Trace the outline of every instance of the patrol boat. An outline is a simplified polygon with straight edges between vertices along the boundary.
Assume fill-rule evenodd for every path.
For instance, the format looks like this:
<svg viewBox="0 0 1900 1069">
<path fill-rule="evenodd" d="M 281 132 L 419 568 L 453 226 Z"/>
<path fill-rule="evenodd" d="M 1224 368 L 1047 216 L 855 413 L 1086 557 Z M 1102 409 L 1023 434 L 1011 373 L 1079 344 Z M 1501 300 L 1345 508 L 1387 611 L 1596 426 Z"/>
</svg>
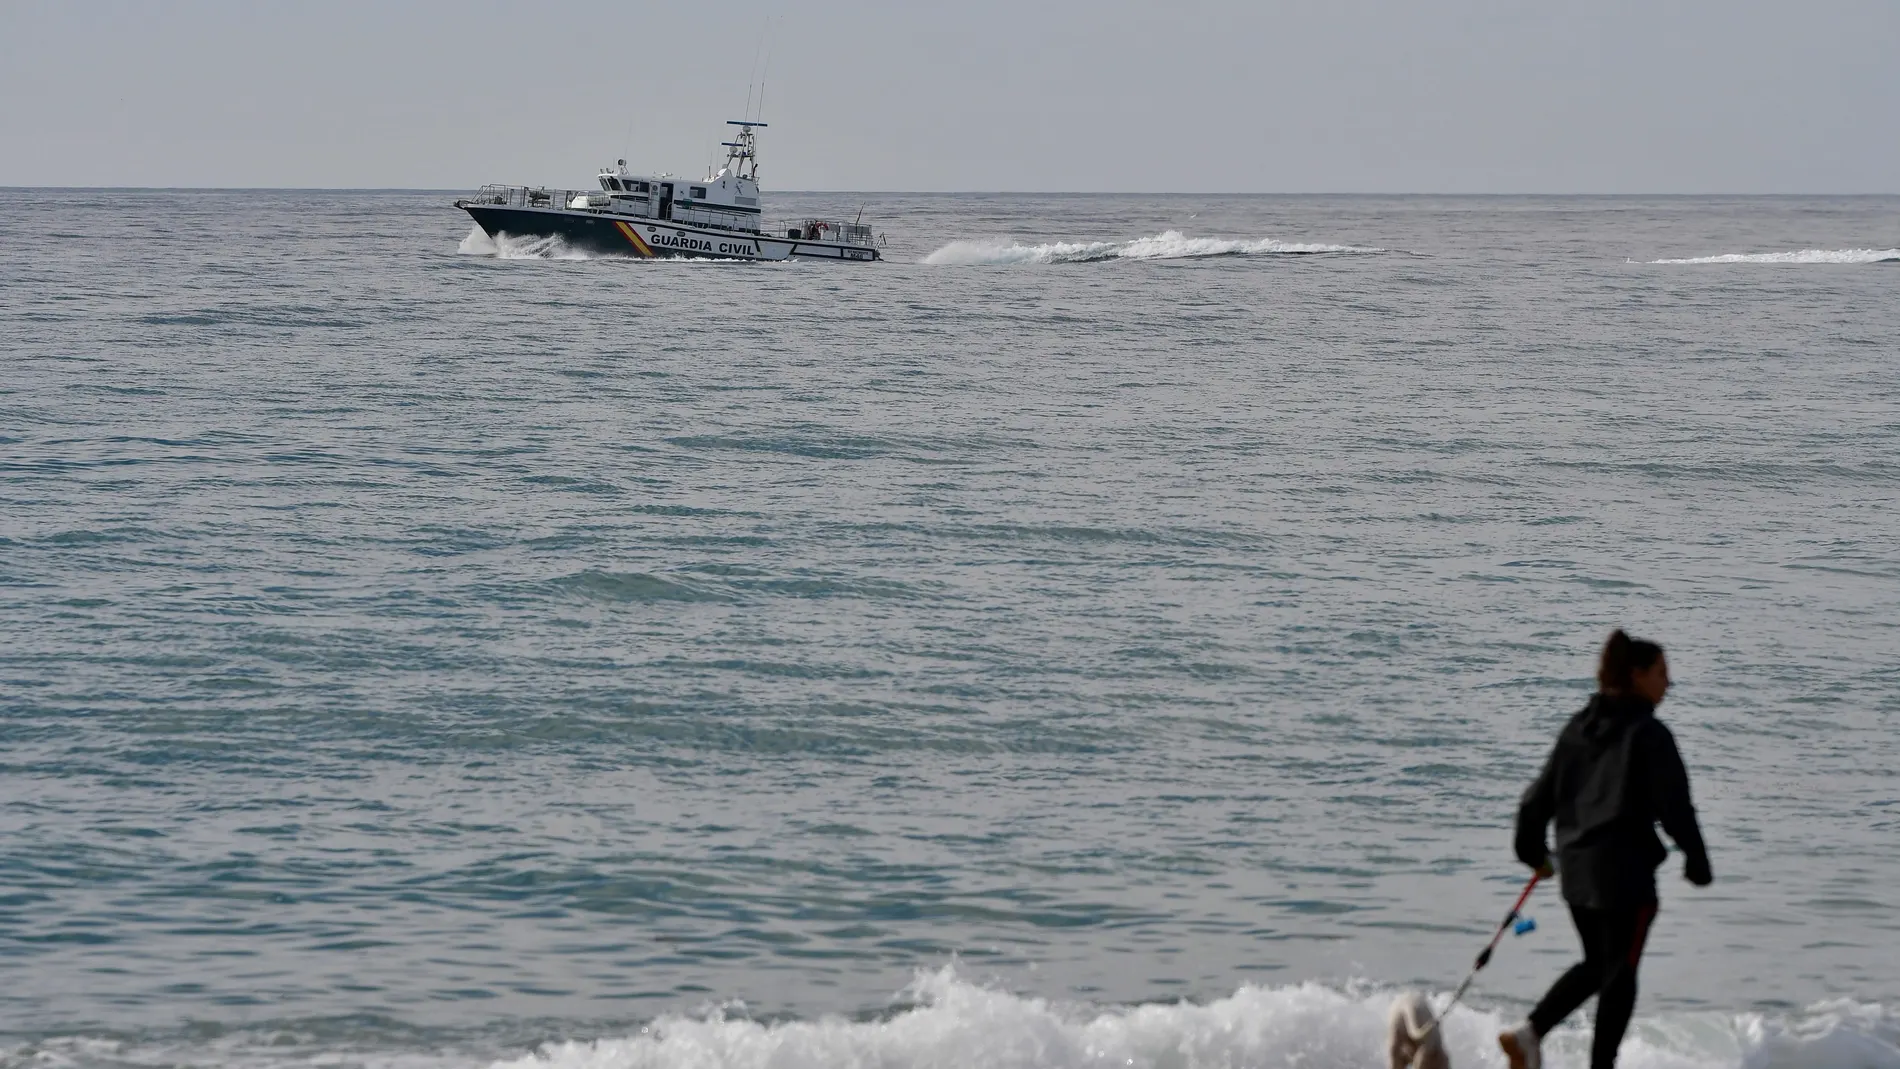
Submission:
<svg viewBox="0 0 1900 1069">
<path fill-rule="evenodd" d="M 729 150 L 724 166 L 700 182 L 685 182 L 665 174 L 655 176 L 630 174 L 624 159 L 598 173 L 599 191 L 552 190 L 542 187 L 487 185 L 473 197 L 455 201 L 489 236 L 558 237 L 575 247 L 610 255 L 781 261 L 792 257 L 872 262 L 881 258 L 870 227 L 860 220 L 806 219 L 796 226 L 762 231 L 755 133 L 765 122 L 730 121 L 738 130 L 733 140 L 721 144 Z"/>
</svg>

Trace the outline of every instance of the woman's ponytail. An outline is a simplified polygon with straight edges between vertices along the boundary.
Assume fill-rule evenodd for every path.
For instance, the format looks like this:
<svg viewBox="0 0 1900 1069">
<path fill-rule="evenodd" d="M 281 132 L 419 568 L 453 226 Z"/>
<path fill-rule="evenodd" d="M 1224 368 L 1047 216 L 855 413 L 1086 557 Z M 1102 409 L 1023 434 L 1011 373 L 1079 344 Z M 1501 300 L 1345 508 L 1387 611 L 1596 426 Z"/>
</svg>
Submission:
<svg viewBox="0 0 1900 1069">
<path fill-rule="evenodd" d="M 1597 674 L 1599 689 L 1606 693 L 1624 693 L 1630 688 L 1632 673 L 1650 668 L 1664 653 L 1660 646 L 1647 640 L 1633 639 L 1619 627 L 1611 633 L 1601 652 Z"/>
</svg>

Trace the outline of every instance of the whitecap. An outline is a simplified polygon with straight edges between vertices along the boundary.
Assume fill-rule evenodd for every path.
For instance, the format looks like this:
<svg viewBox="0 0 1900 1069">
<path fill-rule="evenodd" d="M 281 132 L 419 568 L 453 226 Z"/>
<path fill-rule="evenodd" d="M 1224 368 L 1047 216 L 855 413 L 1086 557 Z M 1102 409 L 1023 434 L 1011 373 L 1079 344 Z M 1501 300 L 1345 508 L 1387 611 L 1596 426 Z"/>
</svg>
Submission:
<svg viewBox="0 0 1900 1069">
<path fill-rule="evenodd" d="M 1663 265 L 1742 264 L 1861 264 L 1900 261 L 1900 248 L 1879 249 L 1865 248 L 1851 248 L 1835 250 L 1808 249 L 1795 251 L 1763 253 L 1736 253 L 1699 257 L 1658 259 L 1647 263 Z"/>
<path fill-rule="evenodd" d="M 939 266 L 959 266 L 1079 263 L 1119 259 L 1154 260 L 1223 256 L 1338 254 L 1383 252 L 1377 248 L 1321 243 L 1291 243 L 1268 239 L 1259 240 L 1188 236 L 1171 229 L 1157 235 L 1119 242 L 1060 242 L 1037 244 L 997 241 L 953 241 L 925 257 L 922 263 Z"/>
</svg>

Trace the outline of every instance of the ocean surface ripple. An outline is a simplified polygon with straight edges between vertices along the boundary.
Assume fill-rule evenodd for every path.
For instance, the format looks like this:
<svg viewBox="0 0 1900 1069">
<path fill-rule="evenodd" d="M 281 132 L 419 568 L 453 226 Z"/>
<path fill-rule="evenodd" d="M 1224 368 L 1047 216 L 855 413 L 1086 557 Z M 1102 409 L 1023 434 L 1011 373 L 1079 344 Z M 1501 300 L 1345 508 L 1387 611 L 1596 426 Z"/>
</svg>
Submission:
<svg viewBox="0 0 1900 1069">
<path fill-rule="evenodd" d="M 0 191 L 0 625 L 0 1069 L 329 1066 L 626 1069 L 1360 1065 L 1375 1063 L 1382 1005 L 1396 987 L 1450 988 L 1523 876 L 1508 852 L 1514 798 L 1587 688 L 1592 648 L 1618 623 L 1668 644 L 1677 687 L 1664 710 L 1690 762 L 1719 881 L 1695 893 L 1669 867 L 1629 1061 L 1639 1066 L 1900 1065 L 1900 853 L 1900 291 L 1893 198 L 1430 198 L 799 195 L 774 200 L 790 214 L 859 210 L 890 236 L 881 265 L 642 263 L 472 234 L 446 193 Z M 1461 1065 L 1495 1064 L 1486 1031 L 1527 1006 L 1574 952 L 1561 904 L 1542 898 L 1540 932 L 1508 942 L 1449 1031 Z M 1554 1038 L 1554 1065 L 1586 1064 L 1587 1019 Z"/>
</svg>

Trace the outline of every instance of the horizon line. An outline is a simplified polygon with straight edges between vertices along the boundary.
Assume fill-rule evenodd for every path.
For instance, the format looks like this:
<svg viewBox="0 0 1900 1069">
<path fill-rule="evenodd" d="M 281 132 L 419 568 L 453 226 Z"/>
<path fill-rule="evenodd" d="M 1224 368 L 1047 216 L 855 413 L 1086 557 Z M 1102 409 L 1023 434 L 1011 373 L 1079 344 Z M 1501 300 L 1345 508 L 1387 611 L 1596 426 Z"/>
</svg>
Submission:
<svg viewBox="0 0 1900 1069">
<path fill-rule="evenodd" d="M 774 191 L 775 195 L 808 194 L 901 196 L 1046 196 L 1267 197 L 1556 197 L 1634 198 L 1647 197 L 1854 197 L 1871 198 L 1900 196 L 1900 191 L 1755 192 L 1737 191 L 1701 191 L 1697 192 L 1509 191 L 1262 191 L 1050 190 L 967 189 L 961 190 L 782 189 Z M 265 186 L 129 185 L 26 185 L 0 184 L 0 191 L 181 192 L 267 192 L 356 193 L 385 192 L 451 194 L 472 192 L 462 187 L 393 186 Z"/>
</svg>

